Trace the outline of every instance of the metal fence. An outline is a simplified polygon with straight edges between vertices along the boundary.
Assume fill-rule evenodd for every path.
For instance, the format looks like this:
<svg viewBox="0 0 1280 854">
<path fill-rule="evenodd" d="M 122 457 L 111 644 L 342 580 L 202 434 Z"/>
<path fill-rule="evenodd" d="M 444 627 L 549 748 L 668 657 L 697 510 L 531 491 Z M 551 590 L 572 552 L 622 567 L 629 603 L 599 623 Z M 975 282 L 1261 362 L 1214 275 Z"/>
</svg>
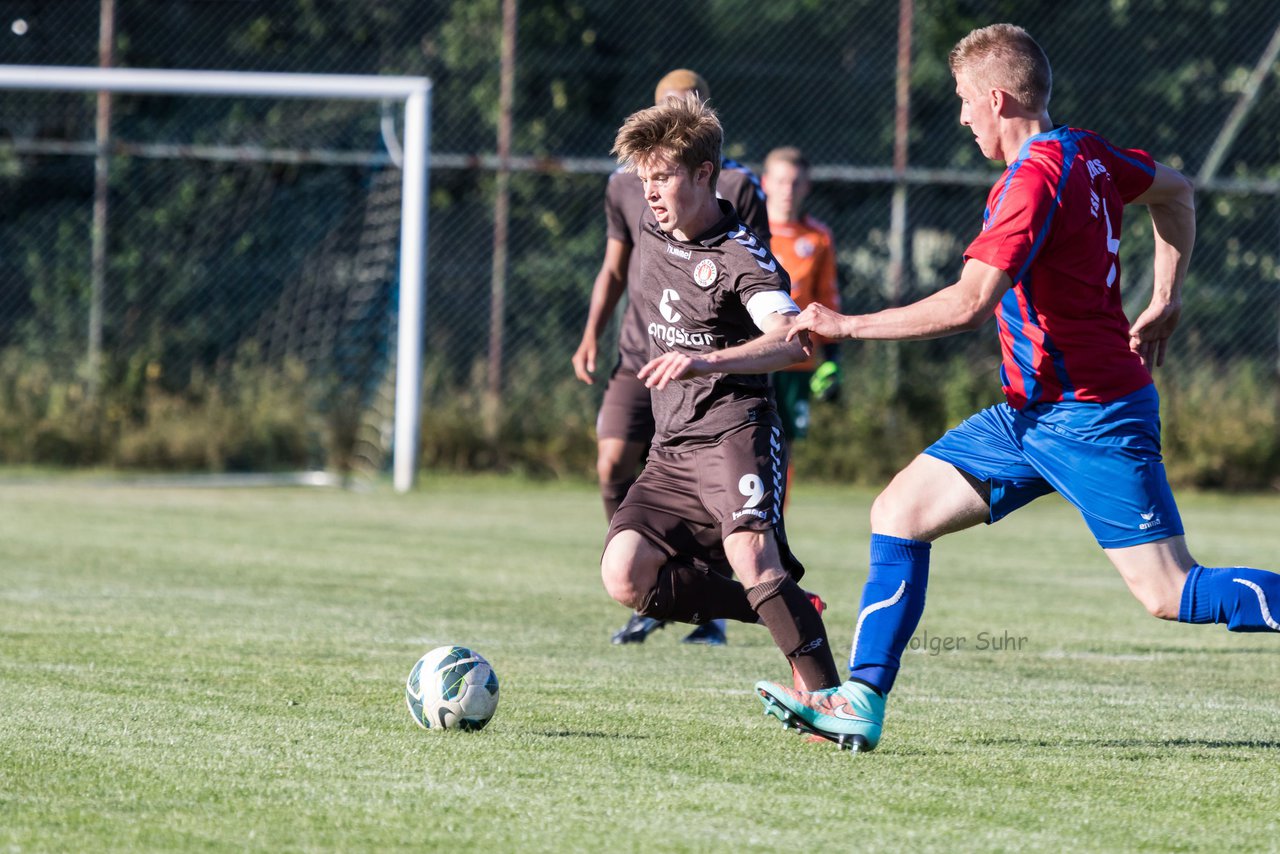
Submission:
<svg viewBox="0 0 1280 854">
<path fill-rule="evenodd" d="M 910 301 L 953 280 L 999 166 L 986 163 L 961 127 L 945 56 L 970 27 L 1008 19 L 1028 27 L 1055 62 L 1054 120 L 1098 130 L 1120 145 L 1143 147 L 1198 180 L 1199 236 L 1174 360 L 1187 367 L 1262 364 L 1272 389 L 1280 353 L 1280 88 L 1277 84 L 1280 8 L 1268 0 L 1118 0 L 1049 6 L 1028 0 L 862 2 L 547 2 L 487 0 L 0 0 L 0 62 L 16 64 L 424 75 L 434 80 L 427 342 L 428 425 L 435 406 L 487 406 L 490 418 L 558 420 L 575 408 L 589 425 L 594 391 L 577 387 L 569 367 L 604 244 L 602 203 L 613 133 L 628 113 L 651 103 L 654 83 L 669 68 L 694 67 L 706 77 L 727 129 L 728 154 L 756 167 L 775 145 L 798 145 L 814 163 L 810 211 L 835 232 L 845 308 L 860 311 Z M 383 461 L 386 387 L 391 371 L 397 169 L 384 144 L 389 116 L 350 105 L 118 97 L 112 100 L 109 135 L 102 134 L 100 102 L 91 97 L 0 92 L 0 368 L 10 410 L 36 365 L 48 381 L 28 393 L 29 418 L 47 421 L 91 390 L 116 407 L 84 459 L 164 464 L 164 455 L 120 455 L 131 422 L 151 420 L 157 384 L 177 399 L 209 378 L 265 351 L 283 376 L 306 376 L 307 399 L 288 404 L 316 416 L 308 450 L 280 450 L 320 462 L 362 429 L 371 466 Z M 88 366 L 96 161 L 111 161 L 101 263 L 106 273 L 102 366 Z M 1128 306 L 1139 307 L 1150 293 L 1150 222 L 1136 209 L 1126 219 L 1122 249 Z M 996 345 L 990 332 L 917 346 L 926 359 L 991 359 Z M 354 426 L 336 415 L 353 406 L 373 414 Z M 38 452 L 20 443 L 2 451 L 9 460 Z M 205 460 L 215 466 L 272 464 L 265 461 Z"/>
</svg>

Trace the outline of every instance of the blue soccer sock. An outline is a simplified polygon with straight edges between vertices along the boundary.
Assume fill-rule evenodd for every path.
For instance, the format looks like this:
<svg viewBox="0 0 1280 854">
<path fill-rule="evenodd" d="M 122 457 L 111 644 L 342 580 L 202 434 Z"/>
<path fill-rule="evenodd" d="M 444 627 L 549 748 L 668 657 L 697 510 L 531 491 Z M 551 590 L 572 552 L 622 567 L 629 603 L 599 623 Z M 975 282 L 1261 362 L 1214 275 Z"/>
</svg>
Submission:
<svg viewBox="0 0 1280 854">
<path fill-rule="evenodd" d="M 1182 594 L 1179 621 L 1190 623 L 1226 623 L 1230 631 L 1246 632 L 1280 631 L 1280 574 L 1247 567 L 1208 568 L 1196 564 L 1188 574 Z"/>
<path fill-rule="evenodd" d="M 925 603 L 931 545 L 926 542 L 873 534 L 871 539 L 869 576 L 864 586 L 849 665 L 850 678 L 868 685 L 886 695 L 892 687 L 900 665 L 900 657 L 918 625 Z"/>
</svg>

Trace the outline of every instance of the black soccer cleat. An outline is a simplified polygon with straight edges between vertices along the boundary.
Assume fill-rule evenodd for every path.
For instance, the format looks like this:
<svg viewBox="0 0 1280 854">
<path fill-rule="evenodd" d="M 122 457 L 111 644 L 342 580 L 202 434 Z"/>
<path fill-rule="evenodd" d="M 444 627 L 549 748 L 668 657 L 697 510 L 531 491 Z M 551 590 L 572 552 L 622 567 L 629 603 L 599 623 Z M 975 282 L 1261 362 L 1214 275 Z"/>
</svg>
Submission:
<svg viewBox="0 0 1280 854">
<path fill-rule="evenodd" d="M 687 636 L 683 638 L 682 643 L 708 645 L 715 646 L 728 644 L 726 635 L 717 622 L 713 621 L 696 626 Z"/>
<path fill-rule="evenodd" d="M 612 643 L 616 645 L 622 644 L 643 643 L 649 634 L 666 625 L 666 621 L 662 621 L 652 618 L 642 616 L 637 613 L 633 613 L 624 626 L 612 635 Z"/>
</svg>

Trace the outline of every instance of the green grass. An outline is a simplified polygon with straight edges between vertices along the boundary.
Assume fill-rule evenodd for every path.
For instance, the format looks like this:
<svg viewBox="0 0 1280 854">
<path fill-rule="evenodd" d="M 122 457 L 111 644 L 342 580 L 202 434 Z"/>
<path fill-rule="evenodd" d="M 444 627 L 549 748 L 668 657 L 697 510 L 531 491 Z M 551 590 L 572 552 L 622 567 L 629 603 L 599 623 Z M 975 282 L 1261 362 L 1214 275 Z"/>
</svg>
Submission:
<svg viewBox="0 0 1280 854">
<path fill-rule="evenodd" d="M 807 743 L 764 718 L 750 688 L 756 678 L 786 678 L 787 668 L 762 628 L 731 625 L 729 647 L 684 648 L 679 626 L 657 633 L 644 646 L 612 647 L 606 639 L 627 614 L 604 595 L 596 570 L 604 525 L 598 498 L 589 486 L 486 479 L 429 479 L 418 493 L 140 488 L 69 480 L 0 485 L 0 851 L 140 850 L 515 851 L 1043 850 L 1274 850 L 1280 843 L 1280 638 L 1156 622 L 1129 596 L 1071 509 L 1047 498 L 998 525 L 949 537 L 935 546 L 929 608 L 919 634 L 967 640 L 959 652 L 908 654 L 879 751 L 862 757 Z M 811 572 L 805 584 L 830 600 L 827 623 L 841 652 L 852 632 L 867 547 L 868 492 L 801 485 L 788 513 L 792 541 Z M 452 641 L 472 645 L 492 661 L 503 683 L 499 713 L 481 734 L 422 732 L 404 710 L 403 680 L 422 651 Z M 1280 565 L 1276 529 L 1280 499 L 1182 496 L 1193 549 L 1208 564 Z M 1018 649 L 978 650 L 980 632 L 1023 639 Z"/>
</svg>

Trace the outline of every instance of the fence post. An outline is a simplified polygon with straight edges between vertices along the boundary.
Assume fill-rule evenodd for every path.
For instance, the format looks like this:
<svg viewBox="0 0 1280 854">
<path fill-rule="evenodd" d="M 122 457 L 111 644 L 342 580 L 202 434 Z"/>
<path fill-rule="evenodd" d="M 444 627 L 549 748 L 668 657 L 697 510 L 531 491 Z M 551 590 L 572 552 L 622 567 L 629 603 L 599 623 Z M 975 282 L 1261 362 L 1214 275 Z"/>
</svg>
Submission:
<svg viewBox="0 0 1280 854">
<path fill-rule="evenodd" d="M 94 196 L 91 231 L 91 271 L 87 353 L 87 395 L 90 401 L 96 401 L 100 384 L 104 307 L 106 287 L 108 213 L 109 194 L 111 129 L 113 93 L 106 89 L 98 91 L 95 127 L 95 167 Z M 115 18 L 115 0 L 100 0 L 99 67 L 106 69 L 114 66 Z"/>
<path fill-rule="evenodd" d="M 508 243 L 509 239 L 511 148 L 513 129 L 513 97 L 516 51 L 517 0 L 504 0 L 502 24 L 500 90 L 497 146 L 498 162 L 494 211 L 494 223 L 489 340 L 487 373 L 486 428 L 490 438 L 496 438 L 500 421 L 504 342 L 506 282 L 508 267 Z"/>
<path fill-rule="evenodd" d="M 907 186 L 905 178 L 909 160 L 910 102 L 910 85 L 914 0 L 899 0 L 898 46 L 895 88 L 895 119 L 893 161 L 894 184 L 892 198 L 889 242 L 888 301 L 891 306 L 898 306 L 902 301 L 905 289 L 905 260 L 907 236 Z M 888 374 L 891 393 L 896 395 L 900 382 L 900 345 L 896 342 L 887 342 L 889 362 Z"/>
</svg>

